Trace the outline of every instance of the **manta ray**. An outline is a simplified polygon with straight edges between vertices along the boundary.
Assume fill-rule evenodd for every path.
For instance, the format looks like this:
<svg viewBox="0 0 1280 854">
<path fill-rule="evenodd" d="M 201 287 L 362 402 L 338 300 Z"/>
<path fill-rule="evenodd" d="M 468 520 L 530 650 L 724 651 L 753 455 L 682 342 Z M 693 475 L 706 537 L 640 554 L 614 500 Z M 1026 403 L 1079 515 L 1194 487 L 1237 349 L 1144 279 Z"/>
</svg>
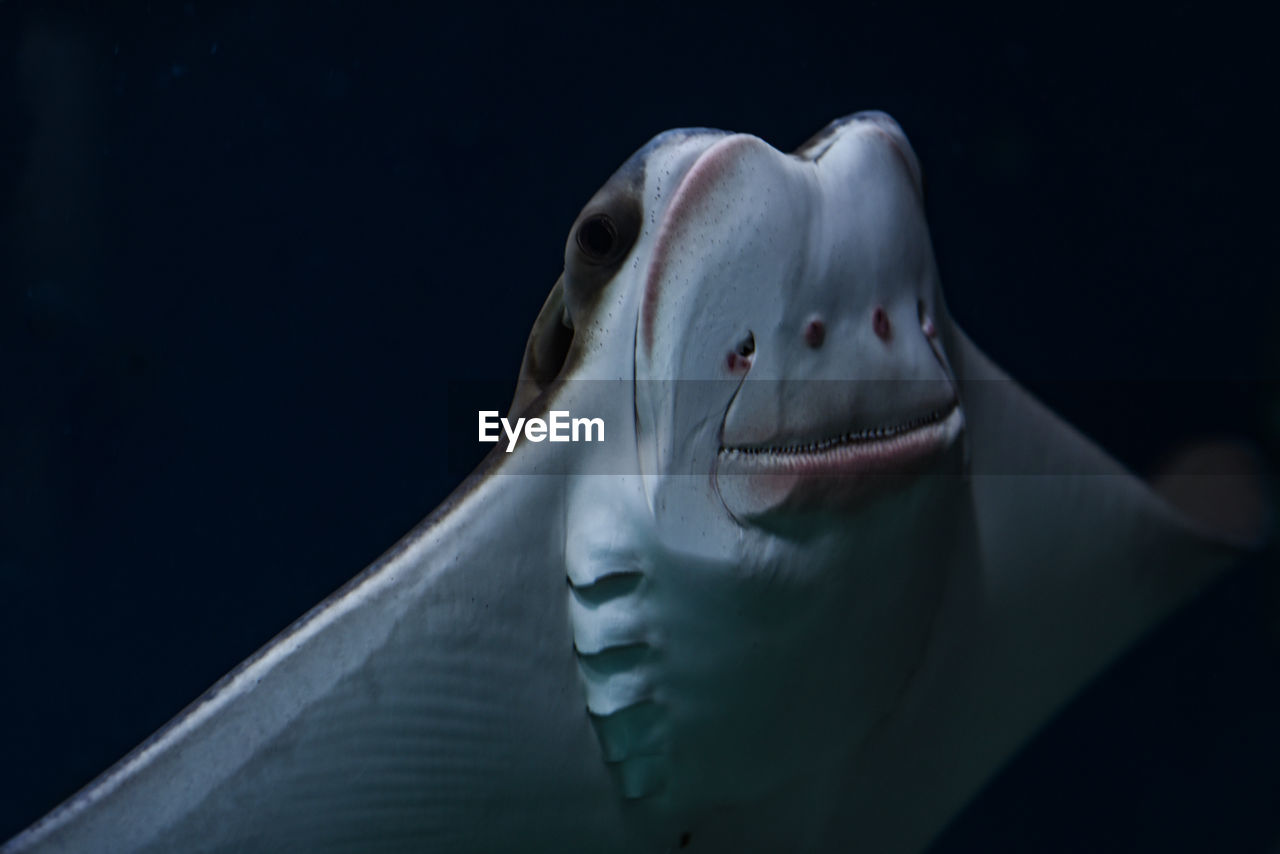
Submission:
<svg viewBox="0 0 1280 854">
<path fill-rule="evenodd" d="M 559 412 L 601 420 L 604 442 L 503 441 L 445 503 L 363 572 L 234 670 L 154 736 L 4 848 L 4 852 L 918 851 L 927 846 L 1005 762 L 1088 680 L 1223 570 L 1238 554 L 1238 540 L 1182 512 L 1021 389 L 956 327 L 944 302 L 924 210 L 921 165 L 897 122 L 878 111 L 838 119 L 790 154 L 751 135 L 696 128 L 662 133 L 634 154 L 589 201 L 569 231 L 563 271 L 532 327 L 509 415 L 531 421 Z"/>
</svg>

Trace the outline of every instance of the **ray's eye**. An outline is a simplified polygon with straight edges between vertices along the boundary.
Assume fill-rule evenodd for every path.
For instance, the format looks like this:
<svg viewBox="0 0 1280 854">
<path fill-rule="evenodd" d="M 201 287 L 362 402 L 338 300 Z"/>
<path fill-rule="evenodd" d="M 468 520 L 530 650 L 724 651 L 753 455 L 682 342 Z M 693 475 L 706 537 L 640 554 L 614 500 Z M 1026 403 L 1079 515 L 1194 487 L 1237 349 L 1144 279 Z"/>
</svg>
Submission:
<svg viewBox="0 0 1280 854">
<path fill-rule="evenodd" d="M 642 208 L 637 175 L 621 169 L 592 198 L 576 218 L 566 237 L 565 253 L 564 292 L 566 310 L 579 326 L 592 310 L 603 287 L 619 273 L 621 264 L 637 241 L 641 230 Z"/>
<path fill-rule="evenodd" d="M 738 356 L 745 358 L 753 355 L 755 348 L 755 342 L 753 333 L 748 331 L 745 337 L 740 341 L 735 350 Z"/>
<path fill-rule="evenodd" d="M 612 218 L 602 213 L 589 217 L 580 224 L 576 234 L 577 244 L 587 259 L 595 263 L 606 263 L 612 259 L 619 245 L 618 229 Z"/>
</svg>

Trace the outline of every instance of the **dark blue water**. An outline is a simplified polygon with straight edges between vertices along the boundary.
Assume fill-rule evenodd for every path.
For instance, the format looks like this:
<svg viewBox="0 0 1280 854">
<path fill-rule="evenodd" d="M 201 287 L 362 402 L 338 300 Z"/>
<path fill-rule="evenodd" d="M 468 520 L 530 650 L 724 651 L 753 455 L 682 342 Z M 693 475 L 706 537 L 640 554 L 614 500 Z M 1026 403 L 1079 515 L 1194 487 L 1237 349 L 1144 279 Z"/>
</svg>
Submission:
<svg viewBox="0 0 1280 854">
<path fill-rule="evenodd" d="M 457 485 L 441 414 L 451 382 L 513 380 L 529 325 L 561 268 L 564 236 L 582 204 L 633 150 L 665 128 L 698 125 L 752 132 L 787 150 L 838 115 L 874 107 L 898 118 L 921 155 L 942 281 L 956 319 L 991 356 L 1137 471 L 1148 471 L 1185 440 L 1216 434 L 1245 436 L 1276 458 L 1279 373 L 1273 87 L 1276 75 L 1257 21 L 1225 17 L 1215 3 L 1174 4 L 1154 16 L 1084 13 L 1075 3 L 915 17 L 876 3 L 827 14 L 806 4 L 742 5 L 713 15 L 669 4 L 588 6 L 576 11 L 486 5 L 388 11 L 378 4 L 0 3 L 0 741 L 0 840 L 23 827 L 130 749 L 211 683 L 380 553 Z M 1280 657 L 1274 569 L 1260 557 L 1159 633 L 1070 708 L 951 829 L 938 851 L 1259 850 L 1280 833 Z"/>
</svg>

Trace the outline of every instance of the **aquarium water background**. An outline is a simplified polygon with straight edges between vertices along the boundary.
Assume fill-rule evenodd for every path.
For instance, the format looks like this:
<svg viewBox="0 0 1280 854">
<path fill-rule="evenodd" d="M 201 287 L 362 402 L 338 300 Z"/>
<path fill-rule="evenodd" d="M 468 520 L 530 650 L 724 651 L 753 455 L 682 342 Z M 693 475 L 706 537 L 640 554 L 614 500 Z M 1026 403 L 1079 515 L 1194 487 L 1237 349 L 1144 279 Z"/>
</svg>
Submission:
<svg viewBox="0 0 1280 854">
<path fill-rule="evenodd" d="M 999 364 L 1138 472 L 1151 472 L 1186 442 L 1223 435 L 1249 438 L 1272 470 L 1280 448 L 1275 63 L 1264 23 L 1209 2 L 1154 4 L 1141 11 L 1057 3 L 907 9 L 898 3 L 676 4 L 102 3 L 0 2 L 0 840 L 22 829 L 132 748 L 227 671 L 362 568 L 432 509 L 488 448 L 451 446 L 445 426 L 457 388 L 510 390 L 530 324 L 561 267 L 565 234 L 580 207 L 635 148 L 666 128 L 698 125 L 753 132 L 786 151 L 836 116 L 883 108 L 899 119 L 922 159 L 934 239 L 948 304 L 961 325 Z M 936 844 L 935 851 L 1263 851 L 1280 839 L 1280 587 L 1273 559 L 1256 556 L 1108 672 L 1016 759 Z"/>
</svg>

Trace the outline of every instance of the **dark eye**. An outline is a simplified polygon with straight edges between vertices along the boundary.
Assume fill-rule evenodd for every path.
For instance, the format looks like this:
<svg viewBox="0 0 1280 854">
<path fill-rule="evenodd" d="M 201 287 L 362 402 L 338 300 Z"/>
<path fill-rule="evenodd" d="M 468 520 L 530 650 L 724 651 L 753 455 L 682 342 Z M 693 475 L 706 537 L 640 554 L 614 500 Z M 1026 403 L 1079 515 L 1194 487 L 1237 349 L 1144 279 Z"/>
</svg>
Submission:
<svg viewBox="0 0 1280 854">
<path fill-rule="evenodd" d="M 737 346 L 736 351 L 738 355 L 745 358 L 750 356 L 754 353 L 755 345 L 754 336 L 752 332 L 748 331 L 745 337 L 741 340 Z"/>
<path fill-rule="evenodd" d="M 583 221 L 578 228 L 576 238 L 578 246 L 589 260 L 599 263 L 605 262 L 611 259 L 619 243 L 617 226 L 607 214 L 596 214 Z"/>
<path fill-rule="evenodd" d="M 584 319 L 605 285 L 619 273 L 622 263 L 638 239 L 641 230 L 642 216 L 639 181 L 643 177 L 624 169 L 616 173 L 592 198 L 575 219 L 566 236 L 564 279 L 564 299 L 567 312 L 575 321 Z"/>
</svg>

